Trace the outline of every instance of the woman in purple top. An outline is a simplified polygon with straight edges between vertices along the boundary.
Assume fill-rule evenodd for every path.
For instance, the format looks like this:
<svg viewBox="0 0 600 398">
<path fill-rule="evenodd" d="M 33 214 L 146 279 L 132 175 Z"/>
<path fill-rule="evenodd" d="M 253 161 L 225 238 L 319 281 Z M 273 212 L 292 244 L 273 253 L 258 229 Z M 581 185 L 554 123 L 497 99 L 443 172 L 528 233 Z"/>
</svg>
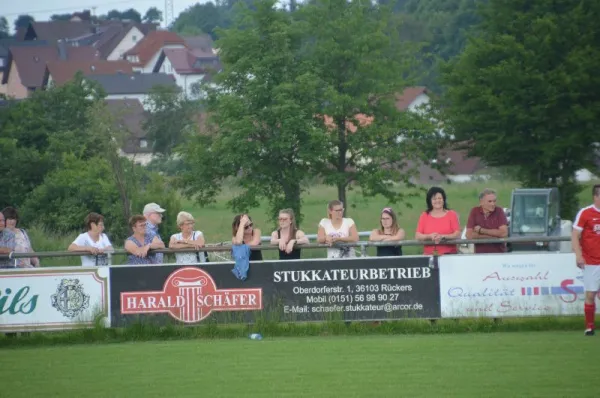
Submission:
<svg viewBox="0 0 600 398">
<path fill-rule="evenodd" d="M 149 249 L 160 249 L 165 248 L 164 244 L 156 235 L 147 233 L 146 230 L 146 218 L 141 215 L 135 215 L 130 218 L 129 225 L 133 231 L 133 235 L 127 238 L 125 242 L 125 250 L 129 253 L 127 264 L 131 265 L 146 264 L 157 264 L 162 263 L 156 254 L 148 254 Z"/>
</svg>

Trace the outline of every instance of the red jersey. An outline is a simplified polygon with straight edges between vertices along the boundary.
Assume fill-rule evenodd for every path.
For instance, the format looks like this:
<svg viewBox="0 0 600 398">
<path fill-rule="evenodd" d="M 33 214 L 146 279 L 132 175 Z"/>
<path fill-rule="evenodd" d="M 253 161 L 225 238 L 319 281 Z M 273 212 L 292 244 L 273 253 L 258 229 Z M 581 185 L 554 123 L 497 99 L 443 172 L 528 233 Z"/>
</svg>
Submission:
<svg viewBox="0 0 600 398">
<path fill-rule="evenodd" d="M 573 228 L 577 230 L 581 231 L 581 235 L 580 242 L 582 250 L 582 254 L 585 261 L 586 265 L 595 265 L 600 266 L 600 210 L 593 205 L 581 209 L 578 213 L 574 222 Z"/>
</svg>

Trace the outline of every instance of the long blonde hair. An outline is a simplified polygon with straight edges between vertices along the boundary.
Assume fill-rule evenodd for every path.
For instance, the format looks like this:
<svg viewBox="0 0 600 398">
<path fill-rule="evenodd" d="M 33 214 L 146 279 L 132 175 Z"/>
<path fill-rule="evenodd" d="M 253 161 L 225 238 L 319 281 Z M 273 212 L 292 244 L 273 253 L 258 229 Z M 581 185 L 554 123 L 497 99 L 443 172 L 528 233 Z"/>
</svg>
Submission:
<svg viewBox="0 0 600 398">
<path fill-rule="evenodd" d="M 290 232 L 289 237 L 290 235 L 290 240 L 295 239 L 297 230 L 298 230 L 295 220 L 295 214 L 292 208 L 287 208 L 279 211 L 279 214 L 285 214 L 289 215 L 291 223 L 290 227 Z M 281 231 L 281 228 L 278 228 L 278 231 Z"/>
</svg>

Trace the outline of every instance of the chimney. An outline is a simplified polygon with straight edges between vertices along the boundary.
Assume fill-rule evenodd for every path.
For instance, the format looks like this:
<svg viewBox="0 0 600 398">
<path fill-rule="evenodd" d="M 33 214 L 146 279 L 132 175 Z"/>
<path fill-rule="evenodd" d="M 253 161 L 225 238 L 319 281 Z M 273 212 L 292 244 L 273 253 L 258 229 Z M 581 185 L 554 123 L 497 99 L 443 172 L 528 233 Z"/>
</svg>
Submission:
<svg viewBox="0 0 600 398">
<path fill-rule="evenodd" d="M 57 43 L 58 51 L 60 60 L 67 60 L 67 45 L 64 39 L 60 39 Z"/>
</svg>

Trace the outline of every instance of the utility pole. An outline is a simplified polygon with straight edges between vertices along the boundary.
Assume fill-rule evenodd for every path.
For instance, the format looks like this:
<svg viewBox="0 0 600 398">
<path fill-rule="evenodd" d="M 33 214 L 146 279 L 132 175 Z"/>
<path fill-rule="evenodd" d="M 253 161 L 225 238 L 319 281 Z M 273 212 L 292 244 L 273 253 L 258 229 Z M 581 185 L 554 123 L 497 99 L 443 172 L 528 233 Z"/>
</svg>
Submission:
<svg viewBox="0 0 600 398">
<path fill-rule="evenodd" d="M 168 29 L 171 23 L 172 24 L 174 20 L 174 8 L 173 1 L 175 0 L 165 0 L 165 4 L 164 17 L 165 28 Z"/>
</svg>

